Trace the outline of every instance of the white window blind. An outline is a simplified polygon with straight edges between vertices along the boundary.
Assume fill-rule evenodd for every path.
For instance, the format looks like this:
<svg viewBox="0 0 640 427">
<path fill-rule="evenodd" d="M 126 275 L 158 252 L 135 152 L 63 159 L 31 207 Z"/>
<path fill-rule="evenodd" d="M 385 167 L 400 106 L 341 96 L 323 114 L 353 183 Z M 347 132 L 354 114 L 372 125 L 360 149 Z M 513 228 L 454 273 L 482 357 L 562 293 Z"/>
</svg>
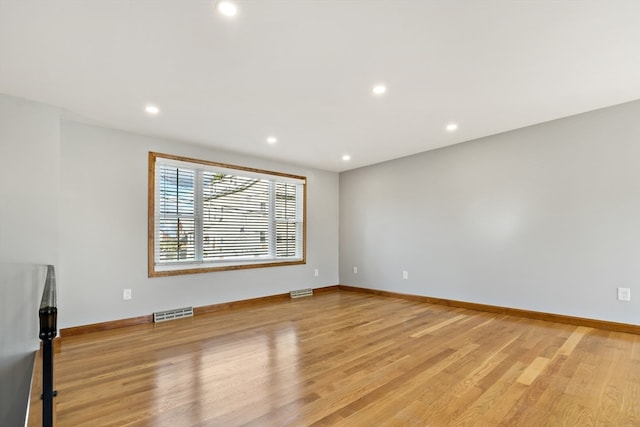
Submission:
<svg viewBox="0 0 640 427">
<path fill-rule="evenodd" d="M 149 247 L 154 251 L 150 261 L 150 275 L 178 274 L 219 269 L 266 266 L 277 263 L 304 262 L 304 202 L 305 178 L 250 169 L 246 169 L 202 161 L 195 161 L 150 153 L 150 158 L 154 192 L 152 199 L 153 244 Z"/>
<path fill-rule="evenodd" d="M 195 193 L 194 189 L 195 179 L 195 171 L 166 165 L 158 165 L 156 169 L 157 178 L 156 217 L 156 258 L 158 263 L 173 261 L 195 261 Z"/>
</svg>

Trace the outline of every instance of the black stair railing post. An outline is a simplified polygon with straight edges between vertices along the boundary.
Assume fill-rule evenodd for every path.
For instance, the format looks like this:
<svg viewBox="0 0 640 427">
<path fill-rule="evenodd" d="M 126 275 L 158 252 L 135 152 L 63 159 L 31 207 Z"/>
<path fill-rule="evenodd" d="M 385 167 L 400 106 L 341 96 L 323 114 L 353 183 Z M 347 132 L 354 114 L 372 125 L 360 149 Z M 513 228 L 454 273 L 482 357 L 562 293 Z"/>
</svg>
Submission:
<svg viewBox="0 0 640 427">
<path fill-rule="evenodd" d="M 46 427 L 53 427 L 53 398 L 57 393 L 53 389 L 53 360 L 54 356 L 53 345 L 53 341 L 57 335 L 57 318 L 55 270 L 50 264 L 47 270 L 47 276 L 40 306 L 39 312 L 40 328 L 39 337 L 42 341 L 42 373 L 43 377 L 42 408 L 42 425 Z"/>
</svg>

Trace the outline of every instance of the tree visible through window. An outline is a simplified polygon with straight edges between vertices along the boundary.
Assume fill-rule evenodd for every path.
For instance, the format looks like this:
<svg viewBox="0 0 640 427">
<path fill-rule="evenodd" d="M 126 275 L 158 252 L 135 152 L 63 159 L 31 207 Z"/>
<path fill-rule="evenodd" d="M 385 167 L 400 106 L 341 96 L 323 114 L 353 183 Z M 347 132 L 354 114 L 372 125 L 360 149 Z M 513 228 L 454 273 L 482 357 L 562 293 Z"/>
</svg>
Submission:
<svg viewBox="0 0 640 427">
<path fill-rule="evenodd" d="M 150 153 L 149 276 L 155 276 L 229 269 L 305 263 L 304 217 L 305 185 L 306 179 L 302 177 L 239 167 L 154 153 Z"/>
</svg>

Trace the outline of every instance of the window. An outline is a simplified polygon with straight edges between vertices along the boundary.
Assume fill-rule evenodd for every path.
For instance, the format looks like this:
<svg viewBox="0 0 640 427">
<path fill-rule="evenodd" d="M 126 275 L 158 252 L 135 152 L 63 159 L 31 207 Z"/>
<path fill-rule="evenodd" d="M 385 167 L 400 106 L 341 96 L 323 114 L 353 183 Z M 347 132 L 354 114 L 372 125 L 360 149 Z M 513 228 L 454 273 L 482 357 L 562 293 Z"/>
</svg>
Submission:
<svg viewBox="0 0 640 427">
<path fill-rule="evenodd" d="M 299 264 L 305 263 L 305 177 L 222 164 L 150 152 L 149 157 L 149 277 L 234 269 Z"/>
</svg>

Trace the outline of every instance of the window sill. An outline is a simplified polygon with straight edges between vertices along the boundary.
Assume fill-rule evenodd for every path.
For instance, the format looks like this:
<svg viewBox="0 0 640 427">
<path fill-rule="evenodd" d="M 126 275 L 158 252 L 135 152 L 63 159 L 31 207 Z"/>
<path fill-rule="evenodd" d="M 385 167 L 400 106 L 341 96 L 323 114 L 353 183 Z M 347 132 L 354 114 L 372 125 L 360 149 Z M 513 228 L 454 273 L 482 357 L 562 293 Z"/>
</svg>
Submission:
<svg viewBox="0 0 640 427">
<path fill-rule="evenodd" d="M 148 273 L 148 277 L 161 277 L 179 275 L 193 274 L 223 271 L 284 266 L 306 264 L 305 258 L 290 258 L 286 260 L 266 260 L 260 261 L 252 260 L 245 263 L 236 261 L 232 262 L 200 263 L 179 263 L 167 265 L 156 265 L 151 267 Z"/>
</svg>

